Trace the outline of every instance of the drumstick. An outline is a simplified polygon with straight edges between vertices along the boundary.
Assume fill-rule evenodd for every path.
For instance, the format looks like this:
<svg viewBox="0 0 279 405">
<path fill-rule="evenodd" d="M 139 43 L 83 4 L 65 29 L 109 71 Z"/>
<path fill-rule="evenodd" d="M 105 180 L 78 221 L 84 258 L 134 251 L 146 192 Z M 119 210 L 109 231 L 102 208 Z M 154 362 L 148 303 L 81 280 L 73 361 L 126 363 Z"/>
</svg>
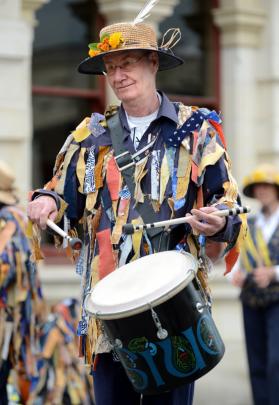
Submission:
<svg viewBox="0 0 279 405">
<path fill-rule="evenodd" d="M 135 225 L 130 223 L 129 224 L 125 224 L 122 228 L 123 232 L 127 234 L 133 234 L 134 232 L 146 229 L 154 228 L 159 227 L 163 227 L 180 224 L 189 222 L 189 217 L 180 217 L 182 218 L 177 218 L 169 220 L 162 221 L 146 224 L 139 224 Z M 222 217 L 231 216 L 235 216 L 239 214 L 246 213 L 250 212 L 250 208 L 246 206 L 247 207 L 238 207 L 230 209 L 220 210 L 214 211 L 209 214 L 212 215 L 216 215 Z"/>
<path fill-rule="evenodd" d="M 64 238 L 67 239 L 70 244 L 71 248 L 75 250 L 80 250 L 82 247 L 82 242 L 80 239 L 76 238 L 72 238 L 64 231 L 59 227 L 52 221 L 49 218 L 47 221 L 47 226 L 51 228 L 53 230 L 58 234 Z"/>
</svg>

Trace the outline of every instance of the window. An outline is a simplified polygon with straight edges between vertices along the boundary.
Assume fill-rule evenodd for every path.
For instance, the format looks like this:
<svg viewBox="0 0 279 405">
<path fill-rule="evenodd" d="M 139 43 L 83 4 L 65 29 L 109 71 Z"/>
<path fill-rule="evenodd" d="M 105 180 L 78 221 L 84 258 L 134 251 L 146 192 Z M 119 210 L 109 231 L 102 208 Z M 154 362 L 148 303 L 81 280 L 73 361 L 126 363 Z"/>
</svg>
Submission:
<svg viewBox="0 0 279 405">
<path fill-rule="evenodd" d="M 103 78 L 91 75 L 83 75 L 77 72 L 77 66 L 87 55 L 87 44 L 98 35 L 99 24 L 104 24 L 100 19 L 95 1 L 89 0 L 52 0 L 40 9 L 37 14 L 38 25 L 35 30 L 33 56 L 32 76 L 33 88 L 33 122 L 34 126 L 33 145 L 33 186 L 36 188 L 48 181 L 52 174 L 52 167 L 57 154 L 68 134 L 82 121 L 85 116 L 89 116 L 94 111 L 103 112 L 104 106 L 104 89 Z"/>
<path fill-rule="evenodd" d="M 99 15 L 95 2 L 91 0 L 51 0 L 37 12 L 38 25 L 35 30 L 34 40 L 32 74 L 33 104 L 33 149 L 32 153 L 33 161 L 33 188 L 42 187 L 52 176 L 52 170 L 56 156 L 67 137 L 86 116 L 90 116 L 93 111 L 104 112 L 104 78 L 91 75 L 83 75 L 77 72 L 77 65 L 88 55 L 87 44 L 98 35 L 99 29 L 104 23 Z M 54 257 L 54 262 L 57 263 L 56 252 L 45 243 L 53 241 L 44 231 L 43 236 L 44 250 L 47 250 L 46 258 L 48 264 Z M 64 256 L 61 251 L 58 257 Z"/>
</svg>

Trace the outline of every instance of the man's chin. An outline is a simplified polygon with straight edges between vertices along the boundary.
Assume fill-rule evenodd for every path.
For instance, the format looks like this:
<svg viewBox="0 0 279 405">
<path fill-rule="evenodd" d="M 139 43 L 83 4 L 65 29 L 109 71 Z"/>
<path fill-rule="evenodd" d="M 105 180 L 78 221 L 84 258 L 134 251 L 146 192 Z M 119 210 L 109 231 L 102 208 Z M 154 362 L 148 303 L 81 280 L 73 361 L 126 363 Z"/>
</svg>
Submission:
<svg viewBox="0 0 279 405">
<path fill-rule="evenodd" d="M 135 95 L 131 92 L 127 90 L 128 91 L 121 91 L 116 93 L 117 97 L 122 101 L 130 101 L 134 99 L 135 99 Z"/>
</svg>

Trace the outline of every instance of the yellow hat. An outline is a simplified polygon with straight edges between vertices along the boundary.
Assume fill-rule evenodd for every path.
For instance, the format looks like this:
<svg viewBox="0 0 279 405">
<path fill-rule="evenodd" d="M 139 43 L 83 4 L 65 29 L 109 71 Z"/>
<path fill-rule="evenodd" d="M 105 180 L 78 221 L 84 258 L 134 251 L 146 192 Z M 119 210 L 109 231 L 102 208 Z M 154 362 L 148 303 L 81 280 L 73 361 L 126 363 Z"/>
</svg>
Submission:
<svg viewBox="0 0 279 405">
<path fill-rule="evenodd" d="M 3 203 L 7 205 L 13 205 L 17 203 L 18 202 L 18 198 L 16 197 L 14 183 L 15 181 L 15 177 L 10 168 L 5 162 L 1 161 L 0 162 L 0 203 Z"/>
<path fill-rule="evenodd" d="M 255 169 L 252 173 L 244 178 L 243 183 L 243 194 L 249 197 L 254 198 L 254 186 L 257 184 L 269 184 L 279 187 L 279 173 L 278 169 L 274 166 L 270 164 L 262 164 Z"/>
</svg>

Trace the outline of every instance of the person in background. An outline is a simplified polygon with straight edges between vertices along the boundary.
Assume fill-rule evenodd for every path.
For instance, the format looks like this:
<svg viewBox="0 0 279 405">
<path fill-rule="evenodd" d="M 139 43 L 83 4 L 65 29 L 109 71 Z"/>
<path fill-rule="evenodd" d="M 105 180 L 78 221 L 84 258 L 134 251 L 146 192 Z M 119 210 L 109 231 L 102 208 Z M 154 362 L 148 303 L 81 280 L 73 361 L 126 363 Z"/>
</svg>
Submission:
<svg viewBox="0 0 279 405">
<path fill-rule="evenodd" d="M 54 305 L 49 313 L 47 320 L 42 326 L 40 340 L 40 356 L 38 364 L 38 378 L 31 387 L 27 405 L 36 405 L 40 404 L 49 405 L 94 405 L 92 382 L 89 371 L 85 369 L 78 356 L 78 349 L 76 331 L 78 319 L 79 304 L 77 300 L 72 298 L 67 298 Z"/>
<path fill-rule="evenodd" d="M 108 83 L 121 103 L 120 107 L 109 107 L 104 115 L 94 113 L 83 121 L 69 137 L 57 156 L 53 178 L 44 188 L 35 191 L 28 208 L 29 218 L 45 230 L 47 218 L 63 223 L 66 231 L 74 232 L 83 228 L 84 245 L 77 262 L 77 273 L 82 275 L 83 303 L 87 294 L 97 282 L 118 267 L 147 254 L 173 249 L 182 241 L 183 249 L 198 257 L 197 234 L 201 233 L 216 243 L 226 242 L 228 265 L 230 261 L 230 251 L 235 247 L 241 227 L 240 217 L 221 217 L 210 215 L 214 210 L 238 206 L 237 187 L 232 175 L 219 115 L 205 108 L 191 107 L 178 102 L 171 102 L 167 96 L 156 88 L 157 71 L 173 69 L 184 62 L 173 53 L 173 48 L 180 39 L 180 29 L 168 29 L 159 47 L 154 29 L 143 21 L 150 10 L 153 2 L 149 2 L 133 21 L 114 24 L 101 29 L 99 42 L 89 44 L 89 56 L 79 65 L 79 72 L 86 74 L 106 75 Z M 92 365 L 96 405 L 168 405 L 191 405 L 193 400 L 193 384 L 184 385 L 163 394 L 142 397 L 133 388 L 116 356 L 100 322 L 88 316 L 83 305 L 78 329 L 81 352 L 86 362 Z M 155 230 L 142 233 L 137 241 L 121 232 L 125 223 L 155 222 L 190 215 L 190 225 L 176 227 L 171 233 Z M 170 76 L 175 80 L 175 73 L 169 72 Z"/>
<path fill-rule="evenodd" d="M 6 162 L 0 161 L 0 405 L 8 405 L 7 385 L 11 370 L 14 370 L 14 382 L 21 398 L 21 403 L 26 403 L 29 394 L 29 390 L 32 379 L 37 377 L 37 360 L 39 337 L 39 328 L 44 319 L 45 305 L 41 292 L 41 288 L 36 267 L 31 258 L 31 248 L 26 235 L 27 218 L 17 204 L 18 202 L 14 187 L 15 177 Z"/>
<path fill-rule="evenodd" d="M 241 288 L 240 298 L 242 303 L 245 336 L 251 385 L 254 403 L 256 405 L 278 405 L 279 371 L 279 352 L 278 348 L 279 334 L 279 172 L 277 168 L 268 164 L 263 164 L 258 167 L 248 176 L 244 179 L 243 194 L 258 201 L 260 205 L 258 213 L 248 218 L 249 231 L 241 250 L 241 257 L 240 261 L 231 273 L 231 280 L 233 284 Z"/>
</svg>

